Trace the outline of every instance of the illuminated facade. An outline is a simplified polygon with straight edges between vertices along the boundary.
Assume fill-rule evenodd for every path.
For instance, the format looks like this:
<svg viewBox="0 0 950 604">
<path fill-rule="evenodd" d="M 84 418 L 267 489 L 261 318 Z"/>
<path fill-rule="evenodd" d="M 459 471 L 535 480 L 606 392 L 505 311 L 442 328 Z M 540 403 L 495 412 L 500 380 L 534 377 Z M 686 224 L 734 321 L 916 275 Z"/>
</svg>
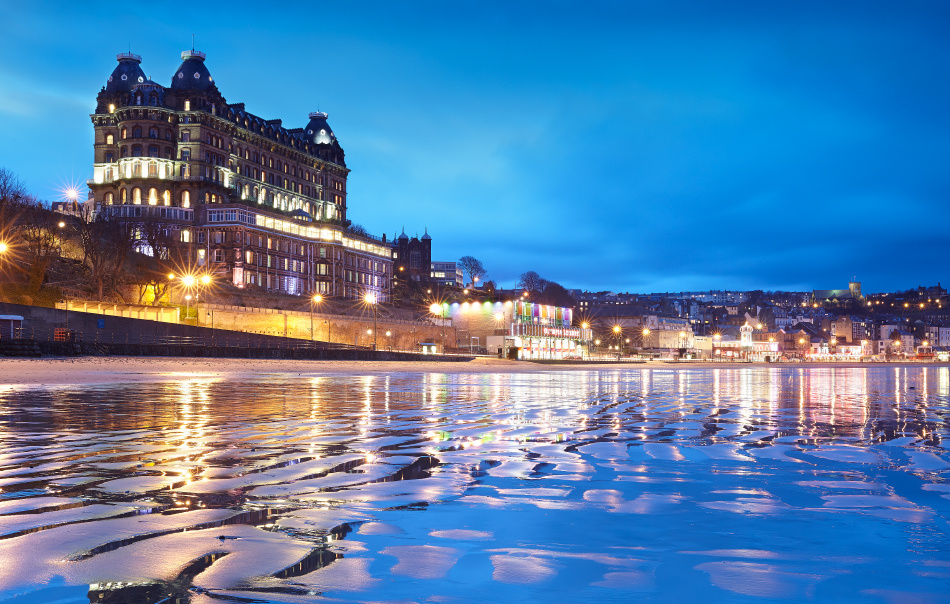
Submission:
<svg viewBox="0 0 950 604">
<path fill-rule="evenodd" d="M 591 330 L 572 325 L 573 309 L 544 305 L 522 301 L 502 303 L 498 302 L 443 304 L 441 316 L 446 318 L 450 317 L 457 333 L 458 347 L 475 352 L 482 351 L 490 354 L 516 352 L 519 359 L 562 359 L 583 358 L 586 346 L 592 338 Z"/>
<path fill-rule="evenodd" d="M 91 117 L 95 130 L 93 179 L 89 182 L 96 210 L 127 220 L 160 220 L 186 266 L 210 272 L 240 288 L 248 287 L 297 295 L 313 293 L 357 299 L 371 291 L 383 302 L 391 297 L 392 246 L 383 239 L 349 231 L 347 215 L 347 169 L 342 147 L 328 124 L 326 112 L 313 112 L 305 128 L 284 128 L 280 120 L 265 120 L 247 112 L 243 103 L 226 103 L 205 65 L 205 54 L 193 50 L 183 52 L 181 63 L 167 88 L 144 76 L 139 55 L 119 54 L 117 66 L 98 96 L 96 111 Z"/>
</svg>

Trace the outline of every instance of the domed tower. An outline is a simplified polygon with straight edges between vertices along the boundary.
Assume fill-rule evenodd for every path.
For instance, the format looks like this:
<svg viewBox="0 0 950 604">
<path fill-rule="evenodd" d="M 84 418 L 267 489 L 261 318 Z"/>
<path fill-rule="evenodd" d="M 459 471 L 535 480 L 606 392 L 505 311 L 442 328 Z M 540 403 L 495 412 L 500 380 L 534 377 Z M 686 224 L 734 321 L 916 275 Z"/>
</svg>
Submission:
<svg viewBox="0 0 950 604">
<path fill-rule="evenodd" d="M 304 129 L 303 134 L 304 140 L 308 143 L 315 146 L 315 151 L 324 159 L 345 167 L 345 154 L 334 133 L 327 122 L 328 113 L 320 111 L 316 111 L 309 114 L 310 120 Z"/>
<path fill-rule="evenodd" d="M 327 121 L 328 113 L 320 111 L 316 111 L 309 114 L 310 120 L 304 129 L 298 134 L 308 147 L 311 154 L 325 160 L 318 178 L 322 188 L 320 195 L 322 200 L 331 204 L 326 210 L 325 215 L 340 221 L 344 225 L 349 224 L 347 220 L 346 183 L 348 172 L 345 166 L 344 152 Z"/>
<path fill-rule="evenodd" d="M 97 106 L 96 113 L 110 113 L 117 107 L 133 104 L 132 93 L 134 85 L 146 83 L 147 78 L 141 67 L 141 56 L 130 53 L 119 53 L 117 57 L 118 64 L 97 97 Z"/>
<path fill-rule="evenodd" d="M 204 110 L 216 114 L 218 110 L 225 108 L 225 103 L 205 63 L 206 54 L 193 49 L 181 52 L 182 63 L 172 76 L 172 81 L 168 91 L 169 100 L 173 103 L 174 108 L 186 111 Z"/>
</svg>

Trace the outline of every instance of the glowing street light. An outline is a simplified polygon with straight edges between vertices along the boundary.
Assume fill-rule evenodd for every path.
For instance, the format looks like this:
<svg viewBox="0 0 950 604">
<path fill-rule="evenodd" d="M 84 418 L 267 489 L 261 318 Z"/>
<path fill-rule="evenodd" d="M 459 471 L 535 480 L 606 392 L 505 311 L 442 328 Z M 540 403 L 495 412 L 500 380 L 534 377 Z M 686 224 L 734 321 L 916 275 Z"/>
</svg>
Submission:
<svg viewBox="0 0 950 604">
<path fill-rule="evenodd" d="M 434 303 L 429 306 L 429 311 L 435 318 L 436 316 L 440 317 L 442 325 L 442 345 L 443 355 L 445 352 L 445 323 L 443 315 L 443 308 L 439 303 Z"/>
<path fill-rule="evenodd" d="M 372 331 L 374 341 L 372 350 L 377 351 L 377 340 L 376 333 L 378 317 L 377 312 L 377 298 L 374 292 L 367 292 L 364 297 L 364 302 L 373 306 L 374 314 L 374 327 Z M 368 335 L 370 332 L 368 329 Z"/>
<path fill-rule="evenodd" d="M 310 321 L 311 341 L 315 340 L 314 339 L 314 332 L 313 321 L 314 305 L 319 304 L 322 300 L 322 295 L 316 294 L 311 298 L 310 311 Z"/>
</svg>

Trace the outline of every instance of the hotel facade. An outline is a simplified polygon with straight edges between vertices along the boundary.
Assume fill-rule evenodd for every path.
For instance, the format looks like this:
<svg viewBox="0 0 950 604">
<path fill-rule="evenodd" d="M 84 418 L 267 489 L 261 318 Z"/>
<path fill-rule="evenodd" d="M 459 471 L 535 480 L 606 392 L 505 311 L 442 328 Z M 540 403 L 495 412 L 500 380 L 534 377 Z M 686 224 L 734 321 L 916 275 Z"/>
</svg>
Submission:
<svg viewBox="0 0 950 604">
<path fill-rule="evenodd" d="M 345 155 L 323 112 L 311 112 L 304 128 L 285 128 L 279 119 L 266 120 L 246 111 L 243 103 L 226 103 L 205 64 L 205 53 L 185 50 L 167 88 L 145 76 L 139 55 L 125 53 L 117 56 L 118 64 L 97 97 L 96 112 L 90 116 L 95 130 L 93 179 L 89 181 L 95 212 L 130 221 L 159 221 L 166 230 L 174 260 L 197 272 L 207 272 L 238 287 L 300 295 L 318 294 L 358 299 L 369 293 L 384 302 L 392 296 L 393 242 L 349 230 Z"/>
</svg>

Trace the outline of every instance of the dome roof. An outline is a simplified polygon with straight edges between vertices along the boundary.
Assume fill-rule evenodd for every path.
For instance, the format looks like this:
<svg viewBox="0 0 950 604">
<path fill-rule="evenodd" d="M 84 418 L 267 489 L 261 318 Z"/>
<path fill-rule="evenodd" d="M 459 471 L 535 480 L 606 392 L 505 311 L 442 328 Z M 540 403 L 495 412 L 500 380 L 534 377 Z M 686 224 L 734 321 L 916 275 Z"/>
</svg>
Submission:
<svg viewBox="0 0 950 604">
<path fill-rule="evenodd" d="M 431 236 L 428 235 L 427 229 L 426 227 L 425 232 L 421 239 L 424 240 L 431 240 Z"/>
<path fill-rule="evenodd" d="M 328 113 L 317 111 L 309 114 L 310 120 L 303 132 L 303 138 L 308 142 L 319 144 L 332 144 L 336 139 L 335 135 L 327 123 Z"/>
<path fill-rule="evenodd" d="M 202 91 L 213 87 L 213 79 L 204 63 L 206 55 L 201 52 L 190 50 L 181 53 L 182 63 L 172 78 L 171 89 L 179 91 Z"/>
<path fill-rule="evenodd" d="M 128 53 L 122 53 L 117 55 L 118 64 L 109 78 L 106 85 L 106 92 L 111 93 L 131 91 L 132 86 L 145 82 L 147 78 L 140 66 L 141 60 L 141 56 Z"/>
<path fill-rule="evenodd" d="M 406 235 L 404 227 L 403 226 L 403 230 L 401 234 L 398 238 L 398 240 L 404 240 L 408 241 L 409 239 L 410 238 Z"/>
</svg>

